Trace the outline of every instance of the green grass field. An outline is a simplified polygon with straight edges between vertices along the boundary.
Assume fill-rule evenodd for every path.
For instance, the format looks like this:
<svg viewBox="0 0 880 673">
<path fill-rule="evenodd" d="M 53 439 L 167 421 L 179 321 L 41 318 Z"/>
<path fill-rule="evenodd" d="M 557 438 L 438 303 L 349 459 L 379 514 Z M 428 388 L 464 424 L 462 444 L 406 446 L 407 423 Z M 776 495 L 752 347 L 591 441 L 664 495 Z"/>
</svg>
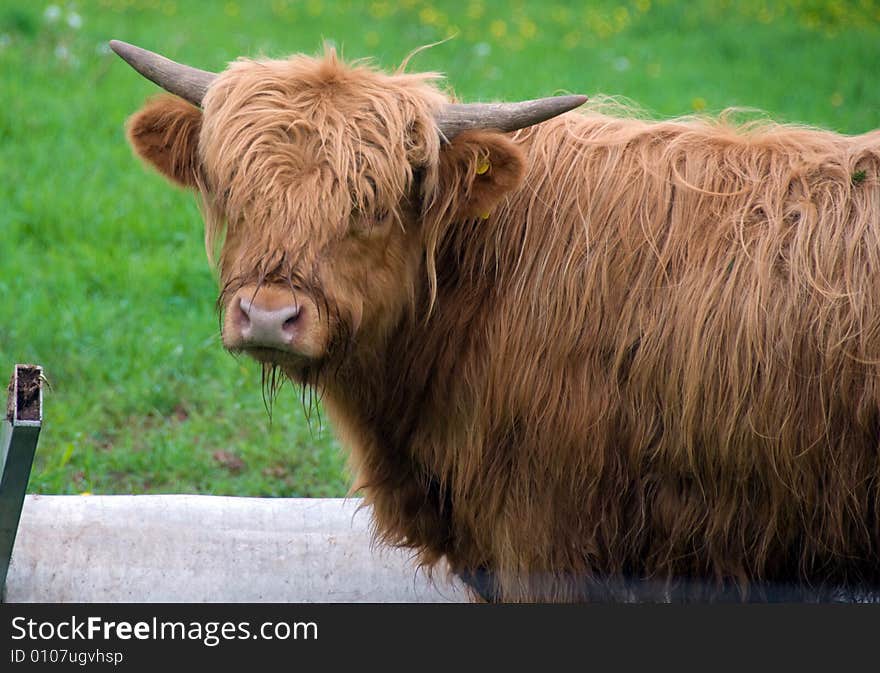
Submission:
<svg viewBox="0 0 880 673">
<path fill-rule="evenodd" d="M 413 48 L 454 35 L 454 39 L 414 57 L 410 69 L 443 71 L 462 100 L 531 98 L 564 91 L 625 96 L 657 116 L 716 111 L 732 105 L 759 108 L 775 118 L 860 133 L 880 126 L 880 1 L 730 0 L 680 2 L 426 1 L 333 2 L 329 0 L 212 2 L 161 0 L 108 0 L 71 3 L 6 0 L 0 6 L 0 375 L 7 377 L 16 361 L 44 364 L 52 389 L 46 393 L 44 429 L 29 489 L 44 493 L 192 492 L 265 496 L 342 496 L 347 486 L 344 455 L 319 417 L 306 418 L 298 392 L 288 385 L 275 403 L 271 423 L 262 399 L 258 366 L 222 352 L 214 303 L 217 290 L 204 253 L 200 216 L 193 195 L 172 188 L 133 159 L 123 137 L 124 119 L 157 90 L 106 49 L 110 38 L 127 40 L 202 68 L 218 70 L 235 57 L 319 51 L 323 40 L 333 40 L 347 58 L 371 56 L 383 67 L 394 68 Z"/>
</svg>

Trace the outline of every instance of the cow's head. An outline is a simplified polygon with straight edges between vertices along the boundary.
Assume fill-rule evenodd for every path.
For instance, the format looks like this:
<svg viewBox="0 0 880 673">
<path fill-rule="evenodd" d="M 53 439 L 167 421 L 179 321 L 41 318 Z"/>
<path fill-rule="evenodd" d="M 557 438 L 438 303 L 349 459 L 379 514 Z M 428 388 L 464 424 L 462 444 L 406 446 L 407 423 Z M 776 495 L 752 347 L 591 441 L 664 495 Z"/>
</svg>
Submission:
<svg viewBox="0 0 880 673">
<path fill-rule="evenodd" d="M 177 96 L 164 95 L 150 102 L 130 119 L 127 133 L 136 152 L 174 182 L 202 193 L 209 253 L 216 254 L 222 290 L 218 303 L 223 313 L 222 341 L 229 350 L 242 351 L 301 380 L 357 341 L 368 342 L 385 334 L 415 297 L 419 273 L 432 273 L 426 222 L 465 220 L 482 217 L 521 180 L 524 170 L 523 153 L 505 133 L 528 126 L 583 104 L 585 97 L 570 96 L 511 104 L 451 105 L 433 84 L 436 75 L 386 74 L 364 64 L 343 65 L 331 50 L 318 58 L 296 56 L 286 60 L 239 60 L 219 75 L 194 69 L 125 43 L 112 42 L 113 49 L 141 73 Z"/>
</svg>

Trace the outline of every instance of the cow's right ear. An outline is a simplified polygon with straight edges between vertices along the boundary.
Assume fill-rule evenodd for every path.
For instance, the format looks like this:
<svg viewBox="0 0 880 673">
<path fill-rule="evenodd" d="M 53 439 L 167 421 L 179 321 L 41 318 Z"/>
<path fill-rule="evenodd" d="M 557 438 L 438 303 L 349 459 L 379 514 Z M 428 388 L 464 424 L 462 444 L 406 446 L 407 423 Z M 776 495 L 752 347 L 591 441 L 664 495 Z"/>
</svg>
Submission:
<svg viewBox="0 0 880 673">
<path fill-rule="evenodd" d="M 436 210 L 454 218 L 487 217 L 500 200 L 521 183 L 525 174 L 525 154 L 505 133 L 489 130 L 470 130 L 461 133 L 441 149 L 438 168 L 438 198 L 434 206 Z"/>
<path fill-rule="evenodd" d="M 202 120 L 202 111 L 174 95 L 161 95 L 147 102 L 145 106 L 131 117 L 127 124 L 127 137 L 136 154 L 156 168 L 165 176 L 177 184 L 185 187 L 196 188 L 199 169 L 198 143 Z"/>
</svg>

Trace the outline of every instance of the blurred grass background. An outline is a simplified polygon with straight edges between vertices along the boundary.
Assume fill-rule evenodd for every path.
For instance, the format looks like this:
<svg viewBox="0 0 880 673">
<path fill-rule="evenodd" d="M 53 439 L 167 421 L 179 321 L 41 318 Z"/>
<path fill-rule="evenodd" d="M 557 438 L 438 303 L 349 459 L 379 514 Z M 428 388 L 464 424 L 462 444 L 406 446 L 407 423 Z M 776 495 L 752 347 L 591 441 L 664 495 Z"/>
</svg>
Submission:
<svg viewBox="0 0 880 673">
<path fill-rule="evenodd" d="M 111 37 L 133 42 L 198 67 L 217 70 L 239 55 L 280 57 L 298 51 L 317 52 L 325 40 L 334 42 L 346 58 L 370 56 L 392 69 L 415 47 L 455 35 L 454 39 L 416 56 L 409 69 L 443 71 L 462 100 L 531 98 L 564 91 L 623 95 L 658 116 L 716 111 L 732 105 L 760 108 L 775 118 L 857 133 L 880 127 L 880 0 L 697 0 L 681 2 L 651 0 L 582 2 L 473 0 L 187 2 L 171 0 L 99 0 L 75 3 L 4 0 L 0 8 L 0 373 L 5 377 L 16 361 L 44 364 L 52 389 L 46 393 L 44 429 L 29 490 L 44 493 L 194 492 L 270 496 L 339 496 L 347 489 L 344 456 L 320 418 L 307 421 L 296 391 L 287 386 L 276 403 L 271 423 L 262 401 L 257 365 L 222 352 L 214 306 L 216 287 L 204 256 L 200 216 L 193 196 L 168 185 L 133 159 L 123 137 L 123 120 L 157 90 L 120 61 L 106 47 Z"/>
</svg>

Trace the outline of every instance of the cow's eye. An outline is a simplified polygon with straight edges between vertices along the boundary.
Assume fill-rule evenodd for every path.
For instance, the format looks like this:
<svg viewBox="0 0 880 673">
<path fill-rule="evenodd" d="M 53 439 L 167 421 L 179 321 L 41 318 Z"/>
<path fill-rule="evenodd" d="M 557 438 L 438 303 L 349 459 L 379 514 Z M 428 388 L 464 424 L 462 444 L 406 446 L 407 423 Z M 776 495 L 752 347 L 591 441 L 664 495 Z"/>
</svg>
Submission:
<svg viewBox="0 0 880 673">
<path fill-rule="evenodd" d="M 392 219 L 388 211 L 382 209 L 369 212 L 359 211 L 352 212 L 352 222 L 350 230 L 351 235 L 361 238 L 383 237 L 387 235 Z"/>
</svg>

